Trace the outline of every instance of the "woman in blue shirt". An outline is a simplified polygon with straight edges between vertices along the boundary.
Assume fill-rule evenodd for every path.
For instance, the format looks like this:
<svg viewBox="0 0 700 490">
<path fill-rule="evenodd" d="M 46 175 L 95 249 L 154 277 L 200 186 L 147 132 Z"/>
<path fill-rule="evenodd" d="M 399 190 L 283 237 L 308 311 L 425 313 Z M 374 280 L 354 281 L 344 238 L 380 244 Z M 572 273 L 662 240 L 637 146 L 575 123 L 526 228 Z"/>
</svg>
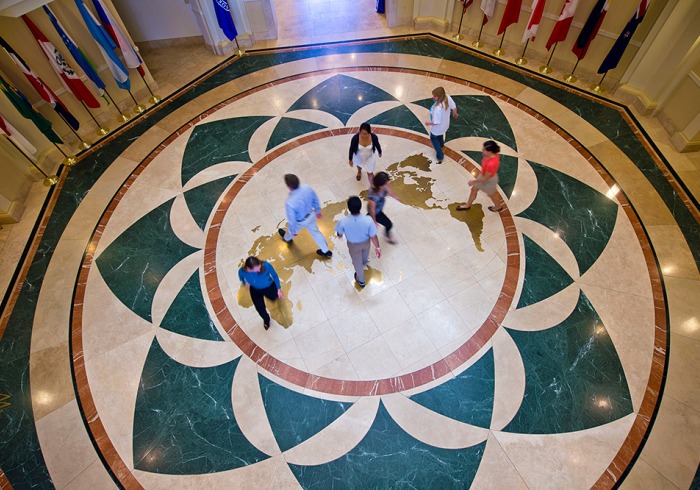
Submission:
<svg viewBox="0 0 700 490">
<path fill-rule="evenodd" d="M 280 284 L 279 277 L 274 268 L 266 261 L 260 261 L 256 256 L 250 256 L 245 261 L 243 266 L 238 271 L 239 278 L 243 286 L 249 289 L 252 301 L 258 313 L 263 320 L 265 330 L 268 330 L 270 326 L 270 317 L 265 305 L 264 296 L 273 301 L 278 298 L 282 299 L 284 296 Z"/>
</svg>

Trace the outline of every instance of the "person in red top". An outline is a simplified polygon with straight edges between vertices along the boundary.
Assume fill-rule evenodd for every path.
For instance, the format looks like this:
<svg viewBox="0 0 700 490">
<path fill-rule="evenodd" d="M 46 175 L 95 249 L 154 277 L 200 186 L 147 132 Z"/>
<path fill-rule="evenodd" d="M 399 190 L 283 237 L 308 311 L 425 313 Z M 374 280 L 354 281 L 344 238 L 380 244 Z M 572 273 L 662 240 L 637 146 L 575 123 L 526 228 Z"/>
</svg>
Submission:
<svg viewBox="0 0 700 490">
<path fill-rule="evenodd" d="M 484 143 L 482 150 L 483 156 L 481 164 L 481 173 L 473 180 L 468 183 L 472 188 L 467 204 L 458 206 L 456 210 L 469 210 L 477 195 L 479 190 L 484 191 L 491 199 L 495 204 L 487 208 L 493 212 L 499 212 L 505 209 L 505 206 L 498 207 L 495 205 L 497 196 L 498 180 L 498 171 L 500 164 L 500 148 L 496 142 L 489 140 Z"/>
</svg>

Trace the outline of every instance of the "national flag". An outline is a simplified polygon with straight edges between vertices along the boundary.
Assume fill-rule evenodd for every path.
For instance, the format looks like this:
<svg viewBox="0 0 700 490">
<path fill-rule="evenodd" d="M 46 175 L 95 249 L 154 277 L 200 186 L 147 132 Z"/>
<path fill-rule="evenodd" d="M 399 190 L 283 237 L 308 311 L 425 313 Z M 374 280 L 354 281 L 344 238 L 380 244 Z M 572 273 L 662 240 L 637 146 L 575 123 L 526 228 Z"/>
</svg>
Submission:
<svg viewBox="0 0 700 490">
<path fill-rule="evenodd" d="M 463 0 L 463 13 L 465 13 L 467 9 L 473 2 L 473 0 Z"/>
<path fill-rule="evenodd" d="M 521 42 L 525 42 L 529 40 L 534 40 L 540 23 L 542 18 L 545 6 L 545 0 L 533 0 L 532 11 L 530 17 L 528 21 L 527 26 L 522 38 Z"/>
<path fill-rule="evenodd" d="M 87 77 L 91 80 L 97 89 L 100 96 L 104 97 L 104 93 L 105 85 L 97 73 L 93 65 L 68 34 L 50 9 L 45 4 L 43 8 L 62 40 L 74 59 L 84 72 Z"/>
<path fill-rule="evenodd" d="M 511 25 L 518 22 L 521 8 L 522 0 L 508 0 L 506 6 L 502 20 L 498 30 L 497 34 L 500 35 Z"/>
<path fill-rule="evenodd" d="M 29 17 L 23 15 L 21 17 L 32 33 L 40 47 L 48 59 L 54 71 L 58 74 L 61 81 L 66 90 L 74 94 L 76 98 L 92 108 L 99 108 L 100 105 L 98 101 L 56 48 L 45 36 L 41 30 L 33 23 Z"/>
<path fill-rule="evenodd" d="M 38 93 L 63 119 L 67 123 L 76 131 L 79 127 L 79 123 L 76 118 L 72 115 L 55 93 L 44 83 L 42 79 L 37 76 L 14 49 L 0 36 L 0 45 L 10 57 Z"/>
<path fill-rule="evenodd" d="M 616 68 L 633 35 L 637 27 L 643 20 L 649 4 L 649 0 L 641 0 L 634 14 L 602 63 L 598 71 L 599 75 Z"/>
<path fill-rule="evenodd" d="M 596 36 L 608 9 L 609 0 L 598 0 L 596 4 L 593 8 L 576 41 L 572 49 L 572 51 L 577 57 L 580 60 L 584 58 L 593 39 Z"/>
<path fill-rule="evenodd" d="M 6 136 L 16 144 L 24 153 L 28 157 L 36 153 L 36 148 L 16 129 L 0 114 L 0 132 Z"/>
<path fill-rule="evenodd" d="M 126 36 L 112 15 L 110 11 L 101 0 L 92 0 L 96 11 L 103 26 L 114 42 L 122 52 L 127 67 L 132 68 L 136 68 L 141 75 L 146 75 L 142 65 L 142 61 L 132 44 L 128 40 Z"/>
<path fill-rule="evenodd" d="M 565 4 L 563 5 L 562 10 L 546 44 L 547 51 L 556 43 L 564 41 L 568 34 L 578 2 L 578 0 L 566 0 Z"/>
<path fill-rule="evenodd" d="M 22 116 L 31 120 L 42 133 L 53 143 L 63 143 L 60 137 L 53 131 L 51 123 L 38 112 L 31 104 L 23 94 L 2 77 L 0 75 L 0 89 L 8 98 L 13 105 Z"/>
<path fill-rule="evenodd" d="M 215 10 L 218 24 L 228 39 L 233 40 L 237 35 L 237 30 L 233 21 L 228 0 L 213 0 Z"/>
<path fill-rule="evenodd" d="M 118 86 L 125 90 L 130 90 L 130 83 L 128 70 L 114 52 L 117 46 L 107 33 L 104 28 L 84 4 L 83 0 L 75 0 L 75 3 L 82 17 L 85 24 L 93 38 L 97 44 L 104 59 Z"/>
<path fill-rule="evenodd" d="M 484 15 L 483 22 L 482 20 L 482 25 L 485 25 L 493 15 L 494 13 L 497 0 L 481 0 L 481 9 Z"/>
</svg>

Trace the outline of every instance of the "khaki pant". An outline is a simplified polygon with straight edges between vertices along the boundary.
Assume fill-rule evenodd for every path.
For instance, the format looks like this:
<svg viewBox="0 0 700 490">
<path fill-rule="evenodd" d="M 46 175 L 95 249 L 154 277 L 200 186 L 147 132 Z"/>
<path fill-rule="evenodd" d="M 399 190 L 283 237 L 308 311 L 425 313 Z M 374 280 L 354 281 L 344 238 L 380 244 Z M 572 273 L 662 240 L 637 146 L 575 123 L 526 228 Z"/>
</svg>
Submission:
<svg viewBox="0 0 700 490">
<path fill-rule="evenodd" d="M 364 242 L 358 243 L 347 243 L 351 259 L 359 282 L 365 282 L 364 273 L 364 266 L 367 264 L 370 250 L 370 241 L 369 239 Z"/>
</svg>

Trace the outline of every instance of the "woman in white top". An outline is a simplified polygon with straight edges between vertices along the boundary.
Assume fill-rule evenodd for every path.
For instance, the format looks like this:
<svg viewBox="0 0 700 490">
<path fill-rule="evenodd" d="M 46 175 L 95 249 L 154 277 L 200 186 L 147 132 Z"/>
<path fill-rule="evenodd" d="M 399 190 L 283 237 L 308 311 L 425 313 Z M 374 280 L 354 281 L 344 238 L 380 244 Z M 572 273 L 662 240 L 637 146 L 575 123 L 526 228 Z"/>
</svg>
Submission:
<svg viewBox="0 0 700 490">
<path fill-rule="evenodd" d="M 442 148 L 445 145 L 444 136 L 449 127 L 450 119 L 449 111 L 452 111 L 452 115 L 455 119 L 458 117 L 456 105 L 451 97 L 446 94 L 443 87 L 437 87 L 432 92 L 432 98 L 435 101 L 430 110 L 430 121 L 424 122 L 429 129 L 431 141 L 436 151 L 437 164 L 442 163 L 444 156 Z"/>
<path fill-rule="evenodd" d="M 356 180 L 361 181 L 362 167 L 366 170 L 370 186 L 371 186 L 374 175 L 374 169 L 376 161 L 376 155 L 382 157 L 382 150 L 377 135 L 372 133 L 370 124 L 365 122 L 360 125 L 360 131 L 354 135 L 351 141 L 349 152 L 349 164 L 352 168 L 353 165 L 357 166 L 357 171 Z"/>
</svg>

